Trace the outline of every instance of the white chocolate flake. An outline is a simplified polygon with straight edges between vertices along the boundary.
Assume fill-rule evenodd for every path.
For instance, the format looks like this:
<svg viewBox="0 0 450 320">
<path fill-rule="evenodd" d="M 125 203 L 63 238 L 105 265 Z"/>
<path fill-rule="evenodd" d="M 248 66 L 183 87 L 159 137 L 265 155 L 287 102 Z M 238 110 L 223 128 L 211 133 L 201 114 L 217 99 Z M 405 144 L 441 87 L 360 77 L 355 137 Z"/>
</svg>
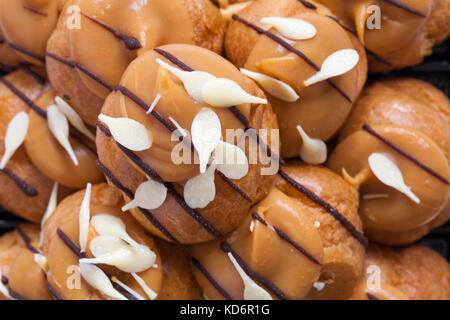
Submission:
<svg viewBox="0 0 450 320">
<path fill-rule="evenodd" d="M 215 165 L 211 165 L 205 173 L 196 176 L 187 181 L 186 185 L 184 187 L 184 199 L 189 206 L 194 209 L 199 208 L 205 208 L 208 204 L 214 200 L 216 192 L 214 181 L 215 173 Z"/>
<path fill-rule="evenodd" d="M 342 75 L 348 72 L 354 68 L 358 64 L 359 60 L 359 55 L 357 51 L 353 49 L 344 49 L 335 52 L 326 58 L 322 65 L 321 70 L 311 77 L 305 81 L 304 80 L 304 85 L 307 86 L 326 80 L 330 78 Z"/>
<path fill-rule="evenodd" d="M 181 127 L 181 126 L 174 118 L 170 117 L 169 116 L 169 120 L 174 124 L 177 129 L 177 131 L 182 135 L 180 136 L 184 137 L 188 136 L 188 134 L 187 130 Z"/>
<path fill-rule="evenodd" d="M 56 104 L 59 110 L 66 116 L 68 120 L 76 129 L 82 133 L 87 137 L 93 141 L 95 142 L 95 136 L 87 127 L 84 122 L 74 109 L 64 100 L 58 96 L 56 96 L 55 99 Z"/>
<path fill-rule="evenodd" d="M 90 241 L 90 249 L 95 258 L 89 259 L 80 259 L 80 262 L 95 264 L 105 264 L 113 266 L 124 272 L 142 272 L 152 267 L 156 260 L 156 254 L 144 245 L 130 245 L 118 237 L 110 235 L 100 235 Z"/>
<path fill-rule="evenodd" d="M 310 39 L 316 36 L 317 32 L 316 28 L 310 23 L 304 20 L 296 18 L 272 17 L 265 17 L 261 19 L 261 22 L 269 25 L 273 27 L 285 37 L 292 40 L 303 40 Z"/>
<path fill-rule="evenodd" d="M 114 139 L 120 144 L 126 148 L 133 151 L 143 151 L 151 148 L 152 144 L 152 138 L 150 133 L 144 125 L 132 119 L 126 118 L 114 118 L 101 114 L 100 114 L 98 118 L 107 125 Z"/>
<path fill-rule="evenodd" d="M 250 227 L 249 225 L 250 232 L 253 232 L 255 224 L 253 219 L 252 221 L 251 219 Z"/>
<path fill-rule="evenodd" d="M 82 252 L 86 252 L 86 248 L 87 246 L 89 229 L 90 213 L 90 205 L 91 191 L 92 185 L 88 182 L 86 189 L 84 197 L 82 201 L 79 213 L 79 240 L 80 248 Z"/>
<path fill-rule="evenodd" d="M 61 145 L 66 151 L 72 160 L 76 167 L 79 165 L 78 160 L 72 147 L 69 140 L 69 124 L 67 119 L 65 115 L 60 111 L 56 105 L 50 105 L 47 109 L 47 119 L 49 128 L 53 135 Z"/>
<path fill-rule="evenodd" d="M 244 300 L 274 300 L 269 293 L 253 281 L 245 272 L 238 263 L 230 251 L 228 254 L 228 256 L 231 261 L 242 279 L 245 287 L 243 297 L 244 295 Z"/>
<path fill-rule="evenodd" d="M 161 94 L 157 94 L 157 95 L 149 108 L 146 113 L 148 114 L 152 113 L 154 109 L 157 105 L 162 97 L 162 95 Z"/>
<path fill-rule="evenodd" d="M 319 221 L 315 221 L 314 224 L 315 228 L 319 228 L 321 224 L 320 223 Z"/>
<path fill-rule="evenodd" d="M 9 123 L 7 129 L 4 142 L 5 146 L 5 152 L 1 160 L 0 165 L 0 169 L 3 170 L 6 166 L 7 163 L 13 155 L 17 149 L 21 146 L 24 141 L 28 131 L 29 123 L 29 119 L 28 114 L 22 111 L 16 114 Z"/>
<path fill-rule="evenodd" d="M 210 80 L 203 85 L 201 92 L 201 96 L 203 101 L 214 107 L 229 107 L 238 105 L 246 103 L 250 103 L 267 104 L 267 100 L 249 94 L 244 90 L 235 82 L 229 79 L 220 78 L 218 79 Z"/>
<path fill-rule="evenodd" d="M 46 210 L 43 217 L 41 221 L 41 226 L 39 243 L 39 247 L 41 248 L 43 244 L 44 236 L 44 225 L 47 220 L 48 220 L 55 210 L 57 205 L 58 184 L 59 183 L 55 182 L 54 183 L 52 190 Z"/>
<path fill-rule="evenodd" d="M 385 155 L 381 153 L 374 153 L 369 156 L 368 160 L 371 169 L 375 176 L 384 184 L 391 187 L 404 194 L 417 204 L 421 202 L 419 198 L 412 192 L 410 187 L 406 186 L 403 176 L 401 171 L 395 163 Z"/>
<path fill-rule="evenodd" d="M 192 123 L 191 130 L 193 144 L 198 153 L 200 164 L 200 172 L 203 173 L 206 171 L 206 167 L 209 161 L 212 151 L 216 148 L 220 141 L 222 132 L 220 120 L 215 112 L 208 108 L 203 108 L 195 117 Z"/>
<path fill-rule="evenodd" d="M 325 287 L 326 284 L 327 283 L 318 281 L 314 283 L 313 286 L 317 291 L 322 291 Z"/>
<path fill-rule="evenodd" d="M 107 275 L 98 267 L 92 264 L 80 262 L 79 266 L 80 268 L 80 272 L 85 281 L 91 286 L 95 289 L 99 291 L 112 298 L 120 300 L 127 300 L 125 296 L 124 296 L 113 287 L 111 282 Z"/>
<path fill-rule="evenodd" d="M 266 91 L 270 94 L 284 101 L 289 102 L 294 102 L 298 100 L 300 96 L 296 92 L 291 86 L 284 82 L 269 76 L 260 73 L 254 72 L 244 69 L 240 69 L 241 72 L 250 78 L 254 80 Z"/>
<path fill-rule="evenodd" d="M 121 287 L 131 294 L 132 295 L 138 300 L 146 300 L 145 298 L 141 296 L 141 295 L 131 288 L 119 280 L 114 276 L 111 279 L 112 282 L 116 283 Z"/>
<path fill-rule="evenodd" d="M 119 218 L 111 215 L 105 214 L 98 214 L 91 218 L 91 223 L 95 230 L 99 235 L 108 235 L 117 237 L 125 241 L 131 245 L 138 246 L 141 245 L 135 241 L 126 231 L 126 226 L 124 222 Z"/>
<path fill-rule="evenodd" d="M 131 274 L 133 277 L 141 287 L 149 298 L 152 300 L 156 299 L 157 298 L 157 294 L 150 288 L 140 276 L 135 273 L 131 273 Z"/>
<path fill-rule="evenodd" d="M 226 142 L 220 141 L 214 151 L 214 162 L 216 165 L 217 170 L 223 173 L 228 178 L 237 180 L 242 178 L 247 175 L 249 167 L 247 157 L 244 151 L 243 151 L 237 146 Z"/>
<path fill-rule="evenodd" d="M 35 253 L 33 257 L 34 259 L 34 260 L 44 272 L 47 272 L 48 269 L 47 258 L 41 254 L 37 253 Z"/>
<path fill-rule="evenodd" d="M 313 139 L 309 137 L 302 127 L 298 124 L 297 129 L 300 134 L 303 141 L 300 150 L 299 154 L 302 160 L 309 164 L 317 165 L 325 162 L 327 158 L 327 146 L 322 140 L 318 139 Z"/>
<path fill-rule="evenodd" d="M 209 73 L 200 71 L 194 71 L 190 72 L 181 70 L 168 64 L 160 59 L 156 59 L 156 62 L 161 66 L 168 70 L 178 78 L 182 81 L 185 88 L 189 95 L 195 100 L 199 102 L 203 102 L 201 93 L 204 85 L 208 81 L 216 79 L 216 77 Z"/>
<path fill-rule="evenodd" d="M 122 207 L 122 211 L 126 211 L 135 208 L 139 207 L 144 209 L 151 210 L 158 208 L 163 204 L 166 199 L 167 195 L 167 188 L 162 183 L 150 180 L 142 183 L 136 190 L 134 199 L 127 204 Z"/>
</svg>

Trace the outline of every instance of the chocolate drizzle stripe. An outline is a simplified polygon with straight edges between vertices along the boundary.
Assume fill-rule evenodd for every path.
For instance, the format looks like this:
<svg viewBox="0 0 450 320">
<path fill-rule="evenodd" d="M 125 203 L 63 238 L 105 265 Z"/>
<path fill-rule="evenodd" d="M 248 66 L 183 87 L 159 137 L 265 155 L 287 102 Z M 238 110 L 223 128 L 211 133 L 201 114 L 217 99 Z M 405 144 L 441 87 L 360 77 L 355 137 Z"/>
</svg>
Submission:
<svg viewBox="0 0 450 320">
<path fill-rule="evenodd" d="M 0 38 L 0 44 L 3 44 L 4 43 L 4 39 L 2 38 Z"/>
<path fill-rule="evenodd" d="M 121 286 L 114 282 L 112 282 L 112 286 L 119 292 L 129 300 L 138 300 L 134 295 Z"/>
<path fill-rule="evenodd" d="M 18 232 L 18 233 L 23 240 L 25 244 L 27 249 L 31 251 L 32 253 L 36 254 L 40 254 L 40 251 L 36 249 L 36 248 L 31 245 L 31 240 L 20 227 L 16 227 L 16 229 Z"/>
<path fill-rule="evenodd" d="M 45 110 L 44 110 L 39 107 L 30 99 L 10 82 L 4 78 L 0 78 L 0 82 L 2 83 L 11 91 L 18 97 L 34 111 L 39 115 L 44 118 L 48 117 L 47 116 Z"/>
<path fill-rule="evenodd" d="M 98 159 L 96 162 L 99 168 L 112 184 L 124 193 L 128 198 L 133 199 L 134 195 L 132 191 L 123 185 Z M 150 211 L 142 208 L 138 208 L 144 216 L 164 235 L 172 242 L 176 244 L 181 244 L 157 219 Z"/>
<path fill-rule="evenodd" d="M 30 300 L 28 299 L 16 292 L 11 288 L 8 289 L 10 290 L 8 290 L 11 297 L 17 300 Z"/>
<path fill-rule="evenodd" d="M 78 256 L 79 259 L 86 258 L 86 257 L 85 253 L 81 251 L 80 247 L 71 240 L 61 229 L 57 229 L 57 234 L 59 237 L 74 254 Z"/>
<path fill-rule="evenodd" d="M 297 243 L 285 232 L 279 228 L 275 226 L 272 226 L 274 230 L 281 239 L 287 242 L 291 245 L 307 258 L 317 265 L 322 266 L 322 264 L 311 254 L 305 249 Z M 258 213 L 254 212 L 253 214 L 252 212 L 252 217 L 263 224 L 263 225 L 268 226 L 268 224 Z"/>
<path fill-rule="evenodd" d="M 234 300 L 232 296 L 222 287 L 206 269 L 196 258 L 192 258 L 192 262 L 193 266 L 199 270 L 203 275 L 211 284 L 225 299 L 230 300 Z"/>
<path fill-rule="evenodd" d="M 258 274 L 249 267 L 243 260 L 231 247 L 227 242 L 222 242 L 220 246 L 223 251 L 227 253 L 231 253 L 239 265 L 244 271 L 247 275 L 255 281 L 261 284 L 265 287 L 277 297 L 283 300 L 292 300 L 284 294 L 279 288 L 268 280 Z"/>
<path fill-rule="evenodd" d="M 364 124 L 362 128 L 367 132 L 384 143 L 403 156 L 414 163 L 427 172 L 443 182 L 448 185 L 450 184 L 450 181 L 445 178 L 435 171 L 418 160 L 382 136 L 373 129 L 368 125 Z"/>
<path fill-rule="evenodd" d="M 301 4 L 310 9 L 316 10 L 318 8 L 315 5 L 305 0 L 298 0 Z"/>
<path fill-rule="evenodd" d="M 32 77 L 40 84 L 45 84 L 45 79 L 40 75 L 34 71 L 30 69 L 27 65 L 21 64 L 19 65 L 19 69 L 23 71 Z"/>
<path fill-rule="evenodd" d="M 234 190 L 241 195 L 242 199 L 243 198 L 250 203 L 252 203 L 252 199 L 242 190 L 228 178 L 221 172 L 217 170 L 218 175 Z"/>
<path fill-rule="evenodd" d="M 37 190 L 17 176 L 14 172 L 7 168 L 2 169 L 4 170 L 0 170 L 0 172 L 2 172 L 8 176 L 20 189 L 23 193 L 29 197 L 34 197 L 38 195 L 38 194 Z"/>
<path fill-rule="evenodd" d="M 9 42 L 8 45 L 13 49 L 19 52 L 37 60 L 43 63 L 45 63 L 45 58 L 39 56 L 17 45 Z"/>
<path fill-rule="evenodd" d="M 164 57 L 177 66 L 182 69 L 182 70 L 191 72 L 195 70 L 193 69 L 184 63 L 174 56 L 168 52 L 158 48 L 154 48 L 154 52 L 155 51 Z"/>
<path fill-rule="evenodd" d="M 210 0 L 211 3 L 218 8 L 220 8 L 220 4 L 219 4 L 218 0 Z"/>
<path fill-rule="evenodd" d="M 362 232 L 358 231 L 354 225 L 340 213 L 337 209 L 333 207 L 327 202 L 318 196 L 312 191 L 308 189 L 296 181 L 291 177 L 281 168 L 278 173 L 279 175 L 295 188 L 302 193 L 309 199 L 315 203 L 321 206 L 331 215 L 346 229 L 365 247 L 368 247 L 368 240 Z"/>
<path fill-rule="evenodd" d="M 125 46 L 128 50 L 137 50 L 141 48 L 142 48 L 142 46 L 138 39 L 134 37 L 130 36 L 127 35 L 122 32 L 111 27 L 102 22 L 83 13 L 81 13 L 83 16 L 102 27 L 111 33 L 117 38 L 123 41 L 123 42 Z"/>
<path fill-rule="evenodd" d="M 7 73 L 9 73 L 15 70 L 16 69 L 12 67 L 7 65 L 0 62 L 0 71 Z"/>
<path fill-rule="evenodd" d="M 369 293 L 366 293 L 369 300 L 379 300 L 377 297 Z"/>
<path fill-rule="evenodd" d="M 8 285 L 9 281 L 8 278 L 3 275 L 2 274 L 1 280 L 2 284 L 7 285 Z"/>
<path fill-rule="evenodd" d="M 391 66 L 391 63 L 379 55 L 374 52 L 369 50 L 370 49 L 365 48 L 365 49 L 367 53 L 368 54 L 372 56 L 379 62 L 384 64 L 388 66 Z M 325 15 L 340 25 L 343 29 L 347 31 L 353 35 L 357 38 L 359 38 L 356 32 L 342 23 L 336 18 L 332 16 L 328 15 Z"/>
<path fill-rule="evenodd" d="M 112 91 L 113 87 L 111 86 L 105 81 L 82 65 L 74 61 L 72 61 L 66 60 L 54 54 L 47 52 L 46 51 L 46 56 L 55 60 L 71 68 L 76 68 L 78 69 L 86 75 L 110 91 Z"/>
<path fill-rule="evenodd" d="M 48 16 L 47 13 L 41 11 L 37 9 L 24 5 L 23 4 L 23 8 L 35 14 L 37 14 L 45 17 Z"/>
<path fill-rule="evenodd" d="M 295 54 L 301 58 L 306 62 L 314 69 L 319 72 L 320 68 L 304 54 L 299 50 L 295 48 L 284 40 L 276 35 L 259 27 L 256 25 L 246 20 L 235 14 L 233 14 L 232 19 L 237 21 L 249 27 L 255 31 L 259 34 L 265 35 L 273 40 L 283 47 L 287 50 Z M 348 102 L 353 103 L 352 99 L 331 79 L 325 80 L 344 97 Z"/>
<path fill-rule="evenodd" d="M 53 297 L 57 300 L 65 300 L 56 290 L 49 282 L 47 278 L 47 276 L 45 276 L 45 283 L 47 288 Z"/>
<path fill-rule="evenodd" d="M 415 15 L 426 18 L 426 15 L 411 7 L 410 7 L 403 3 L 397 0 L 383 0 L 386 2 L 394 6 L 404 10 Z"/>
</svg>

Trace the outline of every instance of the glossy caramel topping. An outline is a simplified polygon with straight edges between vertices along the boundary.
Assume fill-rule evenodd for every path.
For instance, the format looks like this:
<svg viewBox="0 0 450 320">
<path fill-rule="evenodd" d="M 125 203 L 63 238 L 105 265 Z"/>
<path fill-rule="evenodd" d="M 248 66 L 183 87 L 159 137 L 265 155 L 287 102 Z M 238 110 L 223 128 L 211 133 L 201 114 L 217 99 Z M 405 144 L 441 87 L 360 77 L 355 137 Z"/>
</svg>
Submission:
<svg viewBox="0 0 450 320">
<path fill-rule="evenodd" d="M 93 299 L 109 299 L 99 291 L 94 290 L 81 278 L 80 289 L 71 288 L 67 285 L 73 278 L 73 273 L 67 272 L 71 266 L 78 266 L 78 260 L 83 257 L 93 257 L 89 249 L 86 254 L 80 252 L 78 241 L 79 229 L 79 222 L 78 215 L 81 203 L 84 196 L 84 190 L 68 198 L 60 204 L 54 214 L 46 223 L 45 230 L 44 252 L 48 260 L 48 279 L 51 284 L 64 299 L 76 300 Z M 161 286 L 162 276 L 161 259 L 155 244 L 153 240 L 143 228 L 131 217 L 123 214 L 119 208 L 123 204 L 119 192 L 106 185 L 105 184 L 93 186 L 90 207 L 90 217 L 102 214 L 106 214 L 119 218 L 125 223 L 126 231 L 135 241 L 148 247 L 158 255 L 154 266 L 138 274 L 153 291 L 158 293 Z M 110 277 L 115 276 L 124 283 L 145 298 L 145 293 L 131 275 L 111 266 L 99 265 Z M 94 226 L 90 225 L 87 249 L 91 240 L 97 236 Z"/>
<path fill-rule="evenodd" d="M 119 1 L 105 0 L 100 1 L 80 0 L 75 0 L 68 3 L 78 5 L 81 10 L 81 28 L 69 30 L 69 36 L 72 58 L 89 70 L 101 78 L 107 83 L 113 86 L 118 84 L 123 73 L 130 62 L 137 56 L 141 55 L 157 46 L 169 43 L 194 43 L 194 27 L 186 9 L 181 0 L 152 0 L 148 1 L 128 0 Z M 83 73 L 78 71 L 81 78 L 90 90 L 102 98 L 106 98 L 108 91 Z M 134 46 L 130 46 L 130 37 L 134 38 Z M 118 37 L 119 32 L 125 37 Z"/>
<path fill-rule="evenodd" d="M 259 1 L 252 4 L 234 17 L 235 23 L 246 25 L 248 34 L 255 31 L 260 35 L 245 46 L 251 46 L 249 51 L 237 64 L 251 71 L 258 72 L 276 78 L 290 85 L 301 96 L 296 102 L 287 102 L 268 94 L 268 98 L 278 117 L 280 125 L 282 144 L 282 154 L 284 158 L 297 156 L 302 140 L 296 128 L 299 124 L 304 128 L 305 132 L 313 138 L 327 140 L 334 135 L 343 123 L 350 112 L 352 103 L 360 90 L 358 81 L 362 76 L 358 68 L 354 68 L 350 71 L 340 76 L 305 87 L 304 82 L 316 73 L 327 57 L 338 50 L 356 48 L 349 33 L 338 26 L 327 16 L 331 13 L 323 8 L 319 10 L 312 10 L 297 0 L 283 0 L 277 2 L 275 7 L 267 1 Z M 285 38 L 275 29 L 261 22 L 262 18 L 273 16 L 298 19 L 311 23 L 318 32 L 314 37 L 306 40 L 295 41 Z M 231 29 L 230 34 L 238 40 L 237 32 L 243 32 L 242 29 Z M 233 50 L 233 45 L 227 43 L 227 50 Z"/>
<path fill-rule="evenodd" d="M 71 128 L 71 137 L 69 140 L 79 162 L 78 167 L 73 163 L 67 152 L 57 140 L 50 130 L 46 119 L 36 112 L 32 111 L 29 113 L 30 123 L 28 134 L 25 143 L 27 153 L 34 165 L 43 173 L 48 177 L 66 186 L 77 188 L 81 188 L 85 186 L 88 181 L 94 183 L 103 181 L 103 175 L 95 163 L 96 159 L 95 144 L 73 128 Z M 50 105 L 54 104 L 55 93 L 50 89 L 38 99 L 36 101 L 36 105 L 45 111 Z"/>
<path fill-rule="evenodd" d="M 21 0 L 5 0 L 0 2 L 0 26 L 6 41 L 11 48 L 15 50 L 22 60 L 34 64 L 43 65 L 47 40 L 48 40 L 56 25 L 59 13 L 60 4 L 65 1 L 57 0 L 29 0 L 25 1 Z"/>
<path fill-rule="evenodd" d="M 318 232 L 309 218 L 302 214 L 297 204 L 277 189 L 272 189 L 267 198 L 251 210 L 252 214 L 223 242 L 217 241 L 195 246 L 193 252 L 194 258 L 194 273 L 206 297 L 210 299 L 243 299 L 245 287 L 242 278 L 229 258 L 228 253 L 232 254 L 246 274 L 274 298 L 283 299 L 303 299 L 319 276 L 323 254 L 322 242 Z"/>
<path fill-rule="evenodd" d="M 448 200 L 450 189 L 448 184 L 420 166 L 418 162 L 429 168 L 448 181 L 450 174 L 448 162 L 444 154 L 431 139 L 419 132 L 409 128 L 391 125 L 382 125 L 371 127 L 375 132 L 399 149 L 394 148 L 367 131 L 361 130 L 350 135 L 340 143 L 331 155 L 327 165 L 339 174 L 344 168 L 348 174 L 354 178 L 349 180 L 360 187 L 360 212 L 365 228 L 394 231 L 401 231 L 413 229 L 425 224 L 437 216 Z M 420 200 L 420 203 L 414 202 L 404 194 L 380 181 L 373 173 L 369 167 L 368 158 L 375 153 L 383 154 L 393 161 L 401 172 L 405 183 Z M 416 162 L 402 154 L 400 150 L 417 160 Z"/>
<path fill-rule="evenodd" d="M 194 164 L 176 164 L 172 161 L 172 152 L 174 147 L 181 142 L 177 139 L 171 140 L 172 132 L 177 128 L 169 121 L 171 117 L 183 128 L 190 131 L 194 117 L 202 108 L 207 107 L 213 109 L 220 119 L 223 137 L 226 137 L 226 129 L 244 129 L 242 123 L 226 108 L 214 108 L 204 103 L 197 102 L 188 94 L 181 81 L 157 63 L 155 59 L 161 59 L 169 63 L 170 61 L 155 51 L 151 51 L 135 60 L 125 72 L 120 85 L 135 95 L 149 107 L 159 93 L 161 98 L 151 114 L 146 114 L 147 110 L 121 93 L 115 92 L 108 99 L 106 103 L 113 106 L 114 114 L 108 114 L 114 117 L 126 117 L 136 120 L 145 126 L 153 134 L 153 146 L 149 149 L 136 154 L 160 175 L 163 180 L 171 182 L 184 181 L 191 178 L 199 173 L 199 166 Z M 160 48 L 169 53 L 194 70 L 207 72 L 219 78 L 231 79 L 240 85 L 246 92 L 251 93 L 251 88 L 246 79 L 233 65 L 213 52 L 195 46 L 185 45 L 168 45 Z M 250 104 L 238 106 L 243 115 L 248 118 L 250 114 Z M 191 163 L 195 163 L 193 155 Z"/>
</svg>

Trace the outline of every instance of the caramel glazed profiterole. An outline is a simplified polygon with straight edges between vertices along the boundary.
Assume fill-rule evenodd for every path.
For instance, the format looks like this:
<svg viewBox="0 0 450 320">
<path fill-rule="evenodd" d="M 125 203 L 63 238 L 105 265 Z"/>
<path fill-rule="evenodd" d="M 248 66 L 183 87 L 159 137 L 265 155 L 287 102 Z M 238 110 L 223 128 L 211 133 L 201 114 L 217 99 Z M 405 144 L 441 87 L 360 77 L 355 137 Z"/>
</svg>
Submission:
<svg viewBox="0 0 450 320">
<path fill-rule="evenodd" d="M 1 169 L 0 180 L 4 188 L 0 196 L 0 204 L 5 208 L 32 222 L 40 222 L 50 195 L 54 181 L 62 185 L 60 196 L 67 195 L 72 188 L 84 188 L 87 182 L 100 182 L 105 180 L 96 163 L 97 156 L 94 142 L 95 138 L 93 131 L 85 126 L 82 121 L 65 101 L 55 95 L 48 84 L 43 84 L 33 75 L 22 70 L 17 70 L 0 79 L 0 93 L 1 99 L 0 108 L 1 120 L 0 139 Z"/>
<path fill-rule="evenodd" d="M 69 0 L 64 7 L 56 28 L 48 42 L 46 55 L 47 71 L 52 85 L 59 94 L 69 96 L 75 109 L 88 124 L 95 125 L 97 117 L 106 97 L 119 83 L 123 73 L 131 61 L 158 46 L 171 43 L 195 44 L 221 54 L 225 24 L 218 8 L 209 0 L 150 0 L 145 2 L 136 0 L 104 0 L 100 1 L 80 0 Z M 80 9 L 78 19 L 70 9 L 75 7 Z M 75 26 L 80 23 L 80 28 Z"/>
<path fill-rule="evenodd" d="M 361 195 L 359 211 L 368 237 L 378 242 L 393 245 L 401 245 L 411 243 L 419 239 L 433 229 L 448 221 L 450 213 L 448 202 L 450 191 L 449 145 L 450 129 L 448 119 L 450 104 L 447 97 L 431 85 L 415 79 L 387 79 L 374 83 L 366 88 L 342 132 L 339 143 L 332 153 L 327 165 L 335 171 L 344 174 L 345 178 L 359 189 Z"/>
<path fill-rule="evenodd" d="M 175 243 L 194 243 L 220 238 L 238 226 L 251 206 L 266 195 L 275 177 L 276 171 L 264 175 L 263 171 L 272 166 L 270 156 L 266 156 L 268 161 L 263 164 L 259 156 L 253 165 L 249 160 L 249 143 L 241 148 L 234 145 L 236 137 L 238 143 L 251 139 L 244 136 L 244 129 L 253 128 L 260 135 L 259 129 L 267 129 L 266 135 L 254 136 L 261 146 L 270 147 L 273 154 L 278 154 L 278 145 L 272 146 L 272 129 L 277 129 L 277 121 L 261 90 L 229 62 L 213 52 L 196 46 L 179 44 L 160 47 L 139 57 L 130 64 L 120 83 L 120 90 L 109 95 L 99 117 L 97 139 L 97 146 L 99 153 L 99 165 L 110 182 L 122 190 L 129 203 L 127 207 L 143 226 L 153 233 Z M 120 122 L 133 123 L 142 129 L 142 140 L 151 139 L 151 143 L 138 150 L 127 144 L 125 135 L 120 135 Z M 140 194 L 146 187 L 158 193 L 157 203 L 146 203 Z M 183 154 L 189 156 L 187 161 L 179 163 L 172 158 L 179 155 L 178 146 L 185 146 Z M 236 136 L 229 144 L 226 140 L 226 129 L 239 129 Z M 206 145 L 208 138 L 213 140 L 212 148 Z M 114 134 L 116 122 L 119 130 Z M 232 161 L 227 163 L 224 155 Z M 204 171 L 200 174 L 202 162 Z"/>
<path fill-rule="evenodd" d="M 339 25 L 329 10 L 320 5 L 313 5 L 309 2 L 296 0 L 282 0 L 278 1 L 256 0 L 233 16 L 226 34 L 225 47 L 227 57 L 246 74 L 257 81 L 263 88 L 279 120 L 282 148 L 281 154 L 284 159 L 297 156 L 308 135 L 312 138 L 328 141 L 341 127 L 351 111 L 352 105 L 364 85 L 367 74 L 367 64 L 365 50 L 357 38 Z M 307 162 L 316 164 L 325 162 L 326 150 L 322 156 Z M 328 73 L 328 67 L 333 68 L 335 72 Z"/>
<path fill-rule="evenodd" d="M 395 69 L 399 69 L 421 63 L 425 57 L 431 54 L 433 46 L 442 42 L 450 35 L 450 0 L 316 0 L 326 6 L 337 15 L 339 22 L 350 32 L 356 34 L 364 44 L 368 53 L 370 69 L 373 72 L 383 72 Z"/>
<path fill-rule="evenodd" d="M 224 239 L 197 245 L 193 248 L 193 270 L 206 298 L 213 299 L 349 299 L 362 274 L 364 246 L 324 209 L 280 177 L 267 197 L 251 209 L 248 216 L 238 229 Z M 337 206 L 344 217 L 361 233 L 362 225 L 357 213 L 358 201 L 357 190 L 336 174 L 323 167 L 302 164 L 298 161 L 289 161 L 283 169 L 298 183 L 309 187 L 331 205 Z"/>
<path fill-rule="evenodd" d="M 130 216 L 122 213 L 121 208 L 124 204 L 120 191 L 105 184 L 90 186 L 85 190 L 80 191 L 64 199 L 44 225 L 43 253 L 46 260 L 48 285 L 57 300 L 113 299 L 128 300 L 181 299 L 196 299 L 200 297 L 199 290 L 188 267 L 187 253 L 184 249 L 159 241 L 161 252 L 149 233 Z M 169 256 L 178 252 L 177 261 Z M 162 257 L 168 261 L 161 261 Z"/>
</svg>

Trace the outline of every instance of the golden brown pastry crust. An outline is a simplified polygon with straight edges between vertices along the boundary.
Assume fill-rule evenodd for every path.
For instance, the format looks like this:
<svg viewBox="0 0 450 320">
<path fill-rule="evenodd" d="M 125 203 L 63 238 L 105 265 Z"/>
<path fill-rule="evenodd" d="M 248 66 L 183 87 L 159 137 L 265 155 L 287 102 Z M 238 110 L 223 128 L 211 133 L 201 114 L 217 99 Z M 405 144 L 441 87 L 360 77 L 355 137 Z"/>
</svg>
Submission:
<svg viewBox="0 0 450 320">
<path fill-rule="evenodd" d="M 368 250 L 365 262 L 365 268 L 372 265 L 378 266 L 381 270 L 381 281 L 391 285 L 400 290 L 411 299 L 416 300 L 450 300 L 450 265 L 441 255 L 430 249 L 416 245 L 403 248 L 395 249 L 372 244 Z"/>
<path fill-rule="evenodd" d="M 362 271 L 364 252 L 364 247 L 333 217 L 322 207 L 312 202 L 296 189 L 279 177 L 274 185 L 292 198 L 304 209 L 304 213 L 308 215 L 312 220 L 320 223 L 318 230 L 324 246 L 324 259 L 320 281 L 326 284 L 323 290 L 319 291 L 313 288 L 309 294 L 308 299 L 346 299 L 350 297 L 357 283 Z M 311 190 L 334 207 L 360 231 L 362 230 L 362 224 L 357 212 L 359 203 L 357 190 L 335 173 L 323 167 L 305 165 L 297 161 L 290 161 L 287 165 L 283 166 L 283 170 L 296 181 Z"/>
</svg>

